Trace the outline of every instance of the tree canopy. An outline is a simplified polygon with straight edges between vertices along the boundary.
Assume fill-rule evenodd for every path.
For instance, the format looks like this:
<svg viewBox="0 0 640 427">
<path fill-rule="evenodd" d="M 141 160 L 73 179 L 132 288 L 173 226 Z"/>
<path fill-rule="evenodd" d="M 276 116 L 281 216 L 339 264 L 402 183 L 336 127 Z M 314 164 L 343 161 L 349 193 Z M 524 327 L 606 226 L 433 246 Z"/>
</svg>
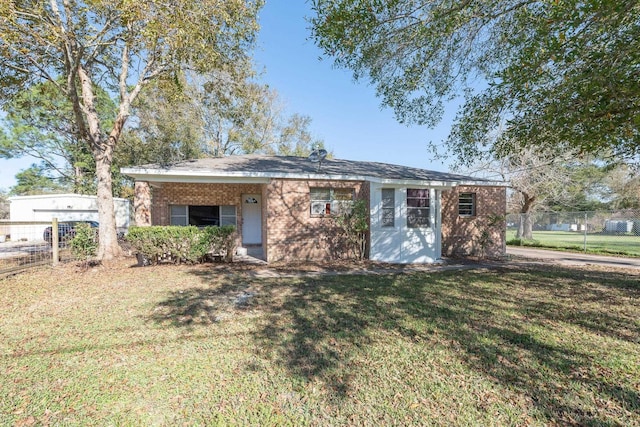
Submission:
<svg viewBox="0 0 640 427">
<path fill-rule="evenodd" d="M 9 202 L 8 201 L 5 194 L 1 188 L 0 190 L 0 220 L 9 218 L 10 214 Z"/>
<path fill-rule="evenodd" d="M 47 165 L 32 164 L 29 168 L 23 170 L 17 173 L 15 177 L 17 182 L 10 190 L 10 194 L 15 195 L 33 195 L 55 193 L 61 193 L 65 188 L 55 179 L 50 175 L 50 171 Z"/>
<path fill-rule="evenodd" d="M 0 102 L 4 104 L 17 94 L 34 85 L 47 81 L 53 84 L 70 102 L 78 135 L 89 147 L 96 164 L 98 206 L 100 225 L 98 258 L 107 260 L 119 254 L 114 214 L 111 171 L 115 148 L 131 111 L 131 105 L 147 85 L 157 77 L 176 75 L 185 67 L 201 72 L 220 70 L 233 73 L 238 62 L 244 62 L 253 43 L 257 29 L 257 13 L 262 5 L 261 0 L 127 0 L 115 2 L 110 0 L 22 0 L 0 2 Z M 117 97 L 117 110 L 109 125 L 100 118 L 96 104 L 96 86 Z"/>
<path fill-rule="evenodd" d="M 133 123 L 126 131 L 116 156 L 120 164 L 170 163 L 175 161 L 192 158 L 256 153 L 286 155 L 309 155 L 313 147 L 324 145 L 323 141 L 313 136 L 310 130 L 311 118 L 300 114 L 287 114 L 276 91 L 256 80 L 252 69 L 248 63 L 245 72 L 234 75 L 218 72 L 203 74 L 189 73 L 181 78 L 176 86 L 176 79 L 160 79 L 153 83 L 145 93 L 141 94 L 133 105 Z"/>
<path fill-rule="evenodd" d="M 38 160 L 37 171 L 45 174 L 47 179 L 55 180 L 56 184 L 52 188 L 83 194 L 95 194 L 96 187 L 95 170 L 95 162 L 87 144 L 79 138 L 73 117 L 72 105 L 67 98 L 63 96 L 52 82 L 45 82 L 35 85 L 19 93 L 4 105 L 6 115 L 0 122 L 7 132 L 0 135 L 0 158 L 16 158 L 28 155 Z M 107 126 L 111 124 L 116 111 L 115 104 L 105 91 L 95 87 L 97 112 L 103 123 Z M 36 181 L 28 180 L 18 185 L 21 194 L 36 194 L 40 186 L 30 189 L 25 184 Z"/>
<path fill-rule="evenodd" d="M 356 79 L 362 79 L 374 84 L 384 106 L 392 107 L 400 122 L 433 125 L 442 118 L 444 102 L 465 93 L 465 99 L 447 143 L 447 150 L 466 164 L 487 155 L 506 155 L 521 145 L 564 152 L 576 150 L 580 153 L 607 153 L 619 157 L 631 158 L 640 154 L 640 4 L 637 0 L 546 1 L 542 0 L 475 0 L 459 1 L 437 0 L 313 0 L 312 34 L 318 46 L 334 59 L 337 66 L 351 69 Z"/>
</svg>

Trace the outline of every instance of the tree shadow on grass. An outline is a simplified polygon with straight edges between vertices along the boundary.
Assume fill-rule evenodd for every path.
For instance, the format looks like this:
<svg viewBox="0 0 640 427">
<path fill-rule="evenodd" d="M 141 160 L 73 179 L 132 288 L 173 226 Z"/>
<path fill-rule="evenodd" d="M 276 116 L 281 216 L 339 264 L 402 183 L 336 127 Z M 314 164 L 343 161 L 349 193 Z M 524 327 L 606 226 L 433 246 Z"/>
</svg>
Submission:
<svg viewBox="0 0 640 427">
<path fill-rule="evenodd" d="M 182 290 L 172 292 L 167 298 L 156 306 L 150 320 L 163 324 L 170 324 L 176 327 L 189 327 L 199 325 L 206 325 L 216 323 L 228 317 L 234 310 L 243 310 L 249 307 L 253 293 L 249 291 L 247 284 L 225 284 L 214 287 L 201 287 Z"/>
<path fill-rule="evenodd" d="M 378 343 L 380 336 L 400 336 L 419 353 L 423 346 L 445 345 L 451 354 L 481 376 L 526 397 L 544 418 L 539 421 L 552 423 L 614 425 L 630 414 L 640 411 L 640 394 L 637 389 L 638 380 L 627 372 L 606 368 L 608 355 L 601 355 L 604 344 L 627 349 L 640 343 L 638 323 L 640 288 L 637 278 L 619 274 L 557 268 L 545 270 L 538 269 L 369 276 L 341 276 L 289 279 L 245 279 L 245 285 L 218 284 L 220 277 L 204 271 L 194 271 L 208 287 L 194 288 L 171 296 L 160 304 L 153 320 L 181 327 L 216 321 L 224 310 L 250 309 L 259 312 L 261 319 L 256 325 L 251 344 L 277 363 L 286 366 L 291 375 L 309 382 L 319 380 L 326 384 L 334 401 L 349 399 L 353 391 L 350 364 L 355 355 Z M 233 301 L 242 292 L 252 293 L 251 301 L 244 306 L 234 306 Z M 557 333 L 561 339 L 548 339 Z"/>
</svg>

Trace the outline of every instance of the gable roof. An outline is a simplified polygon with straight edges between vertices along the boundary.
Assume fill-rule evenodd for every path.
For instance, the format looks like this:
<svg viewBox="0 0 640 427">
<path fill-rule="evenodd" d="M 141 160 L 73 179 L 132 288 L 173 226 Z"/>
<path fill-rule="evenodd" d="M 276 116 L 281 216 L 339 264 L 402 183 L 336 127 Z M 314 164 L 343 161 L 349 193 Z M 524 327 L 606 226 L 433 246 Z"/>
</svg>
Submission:
<svg viewBox="0 0 640 427">
<path fill-rule="evenodd" d="M 384 163 L 335 159 L 326 159 L 319 163 L 313 163 L 307 157 L 252 155 L 239 155 L 219 158 L 207 158 L 177 162 L 166 166 L 156 164 L 123 168 L 122 173 L 137 180 L 155 182 L 268 182 L 272 178 L 327 180 L 360 180 L 394 184 L 405 184 L 450 186 L 463 184 L 484 185 L 501 185 L 495 181 L 448 173 Z"/>
</svg>

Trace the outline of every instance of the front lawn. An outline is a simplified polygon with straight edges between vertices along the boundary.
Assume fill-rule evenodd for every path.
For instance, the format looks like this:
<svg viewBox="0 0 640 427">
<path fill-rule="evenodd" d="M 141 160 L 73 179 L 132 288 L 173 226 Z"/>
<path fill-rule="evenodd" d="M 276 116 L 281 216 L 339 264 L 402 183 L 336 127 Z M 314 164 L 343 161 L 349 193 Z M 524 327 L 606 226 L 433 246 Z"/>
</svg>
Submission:
<svg viewBox="0 0 640 427">
<path fill-rule="evenodd" d="M 136 268 L 125 266 L 75 272 L 68 266 L 24 274 L 0 281 L 0 425 L 425 425 L 640 425 L 640 276 L 627 272 L 510 268 L 422 273 L 282 278 L 260 278 L 253 269 L 175 266 Z"/>
</svg>

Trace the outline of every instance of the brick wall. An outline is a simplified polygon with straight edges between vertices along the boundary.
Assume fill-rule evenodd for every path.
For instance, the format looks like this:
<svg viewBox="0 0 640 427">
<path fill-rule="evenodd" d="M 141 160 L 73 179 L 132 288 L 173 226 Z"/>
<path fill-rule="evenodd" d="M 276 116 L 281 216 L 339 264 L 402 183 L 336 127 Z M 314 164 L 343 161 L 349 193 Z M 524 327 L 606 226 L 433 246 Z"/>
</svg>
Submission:
<svg viewBox="0 0 640 427">
<path fill-rule="evenodd" d="M 166 183 L 152 188 L 151 207 L 151 223 L 155 225 L 168 225 L 170 221 L 170 205 L 236 205 L 239 236 L 242 236 L 242 194 L 261 194 L 263 206 L 263 246 L 268 261 L 295 260 L 327 260 L 347 257 L 343 242 L 339 237 L 333 218 L 312 216 L 310 210 L 310 187 L 353 188 L 357 198 L 370 200 L 370 186 L 368 182 L 356 181 L 315 181 L 274 179 L 270 184 L 220 184 Z M 483 187 L 463 186 L 442 192 L 442 254 L 448 256 L 479 255 L 481 250 L 478 239 L 488 220 L 489 214 L 506 215 L 506 191 L 504 187 Z M 485 256 L 502 256 L 505 250 L 505 226 L 490 230 L 491 243 L 487 248 Z M 462 217 L 458 215 L 458 194 L 465 192 L 476 193 L 476 217 Z M 147 189 L 141 186 L 137 189 L 144 195 Z"/>
<path fill-rule="evenodd" d="M 170 225 L 170 205 L 231 205 L 236 206 L 236 213 L 238 229 L 238 235 L 242 237 L 242 194 L 262 194 L 262 184 L 227 184 L 183 183 L 162 183 L 162 186 L 153 186 L 152 191 L 151 215 L 152 225 Z M 241 243 L 241 237 L 237 243 Z"/>
<path fill-rule="evenodd" d="M 265 211 L 267 218 L 267 262 L 286 260 L 326 260 L 346 257 L 343 241 L 339 238 L 334 221 L 331 217 L 312 216 L 310 210 L 310 187 L 354 188 L 356 198 L 363 198 L 369 201 L 369 183 L 359 181 L 315 181 L 293 180 L 274 180 L 269 184 L 265 186 L 265 194 L 263 198 L 267 203 Z"/>
<path fill-rule="evenodd" d="M 506 213 L 506 189 L 502 187 L 487 187 L 461 186 L 442 192 L 442 255 L 449 256 L 482 255 L 482 248 L 478 241 L 483 229 L 488 229 L 491 243 L 487 246 L 484 256 L 495 257 L 503 256 L 505 252 L 505 235 L 506 225 L 503 219 L 499 226 L 491 229 L 486 226 L 490 215 L 499 215 L 504 217 Z M 476 193 L 476 217 L 471 217 L 458 216 L 458 197 L 460 193 Z"/>
</svg>

